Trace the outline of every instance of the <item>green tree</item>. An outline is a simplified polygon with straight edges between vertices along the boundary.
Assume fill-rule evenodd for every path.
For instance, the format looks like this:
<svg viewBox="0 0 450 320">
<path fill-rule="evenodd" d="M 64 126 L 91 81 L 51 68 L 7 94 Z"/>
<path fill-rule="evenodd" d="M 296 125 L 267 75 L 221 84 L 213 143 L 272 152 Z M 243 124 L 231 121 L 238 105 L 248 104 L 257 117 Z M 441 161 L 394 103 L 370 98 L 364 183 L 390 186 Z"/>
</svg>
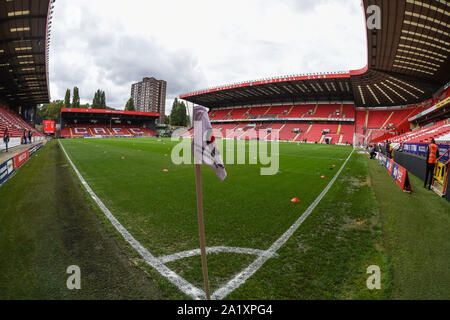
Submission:
<svg viewBox="0 0 450 320">
<path fill-rule="evenodd" d="M 182 103 L 179 103 L 179 108 L 178 108 L 180 123 L 179 125 L 185 127 L 186 127 L 188 123 L 187 119 L 188 119 L 187 113 L 186 106 L 184 102 L 180 102 Z"/>
<path fill-rule="evenodd" d="M 130 98 L 127 102 L 125 107 L 125 111 L 135 111 L 134 101 L 132 97 L 130 97 Z"/>
<path fill-rule="evenodd" d="M 100 107 L 104 109 L 106 108 L 106 96 L 104 91 L 100 91 Z"/>
<path fill-rule="evenodd" d="M 92 108 L 98 108 L 99 104 L 99 101 L 98 92 L 99 91 L 95 92 L 92 104 Z"/>
<path fill-rule="evenodd" d="M 97 109 L 106 109 L 106 99 L 105 92 L 99 89 L 96 92 L 94 95 L 93 103 L 92 104 L 92 108 Z"/>
<path fill-rule="evenodd" d="M 66 108 L 70 108 L 71 106 L 70 102 L 70 98 L 71 94 L 70 89 L 67 89 L 66 92 L 64 102 L 64 107 Z"/>
<path fill-rule="evenodd" d="M 44 120 L 56 120 L 60 118 L 61 110 L 61 109 L 65 107 L 63 101 L 61 100 L 57 100 L 59 101 L 54 101 L 42 106 L 43 107 L 38 110 L 38 117 L 42 118 Z"/>
<path fill-rule="evenodd" d="M 186 106 L 183 102 L 179 102 L 177 98 L 175 98 L 170 116 L 170 124 L 173 126 L 181 126 L 186 127 L 188 123 L 187 119 Z"/>
<path fill-rule="evenodd" d="M 171 112 L 170 117 L 170 125 L 174 126 L 178 126 L 179 121 L 178 114 L 178 100 L 176 97 L 173 103 Z"/>
<path fill-rule="evenodd" d="M 79 91 L 78 87 L 74 87 L 73 92 L 72 108 L 80 108 L 80 100 Z"/>
</svg>

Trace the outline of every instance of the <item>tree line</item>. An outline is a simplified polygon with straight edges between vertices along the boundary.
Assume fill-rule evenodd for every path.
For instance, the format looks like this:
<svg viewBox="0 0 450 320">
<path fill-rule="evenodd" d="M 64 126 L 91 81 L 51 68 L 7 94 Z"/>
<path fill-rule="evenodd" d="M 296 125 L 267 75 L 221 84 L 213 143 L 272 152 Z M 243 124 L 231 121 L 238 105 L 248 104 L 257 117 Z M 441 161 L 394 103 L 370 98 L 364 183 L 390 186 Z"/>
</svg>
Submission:
<svg viewBox="0 0 450 320">
<path fill-rule="evenodd" d="M 88 102 L 85 106 L 80 104 L 80 96 L 78 87 L 74 87 L 73 92 L 72 101 L 71 98 L 71 90 L 67 88 L 64 100 L 56 100 L 44 105 L 38 109 L 38 118 L 42 119 L 51 120 L 56 120 L 60 118 L 61 108 L 74 108 L 97 109 L 114 109 L 107 106 L 106 101 L 106 95 L 104 91 L 99 89 L 95 92 L 92 104 L 91 106 Z"/>
<path fill-rule="evenodd" d="M 104 91 L 99 89 L 94 94 L 93 100 L 91 106 L 88 102 L 85 106 L 80 104 L 80 95 L 78 87 L 73 87 L 73 94 L 71 97 L 71 90 L 67 88 L 64 100 L 56 100 L 44 105 L 38 109 L 38 119 L 43 120 L 56 120 L 60 118 L 61 108 L 74 108 L 97 109 L 114 109 L 107 106 L 106 99 L 106 95 Z M 179 127 L 186 127 L 190 126 L 190 121 L 185 103 L 175 98 L 172 108 L 170 116 L 163 115 L 164 119 L 164 123 Z M 136 111 L 135 105 L 132 97 L 130 97 L 125 106 L 124 111 Z"/>
<path fill-rule="evenodd" d="M 190 125 L 190 120 L 187 114 L 187 110 L 186 106 L 184 102 L 180 102 L 176 97 L 173 103 L 171 113 L 169 119 L 169 121 L 170 125 L 175 126 L 186 127 Z"/>
</svg>

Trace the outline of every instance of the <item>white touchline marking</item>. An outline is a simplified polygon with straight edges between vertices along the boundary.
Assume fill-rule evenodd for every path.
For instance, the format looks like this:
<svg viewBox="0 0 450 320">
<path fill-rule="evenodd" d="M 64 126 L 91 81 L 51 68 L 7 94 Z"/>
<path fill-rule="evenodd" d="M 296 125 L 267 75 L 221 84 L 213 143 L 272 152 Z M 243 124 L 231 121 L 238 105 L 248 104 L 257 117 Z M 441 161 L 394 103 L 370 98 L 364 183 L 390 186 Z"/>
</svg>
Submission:
<svg viewBox="0 0 450 320">
<path fill-rule="evenodd" d="M 58 141 L 66 157 L 80 180 L 87 191 L 103 212 L 117 230 L 130 245 L 136 250 L 146 263 L 155 269 L 183 292 L 189 296 L 196 300 L 205 299 L 206 296 L 203 290 L 196 287 L 164 265 L 160 260 L 155 257 L 132 236 L 120 223 L 103 203 L 95 194 L 80 173 L 68 155 L 60 141 Z"/>
<path fill-rule="evenodd" d="M 165 263 L 192 256 L 200 255 L 200 249 L 196 249 L 156 258 L 131 235 L 120 223 L 103 203 L 95 194 L 81 175 L 68 155 L 60 141 L 58 141 L 69 162 L 80 180 L 90 195 L 113 225 L 129 244 L 139 253 L 146 263 L 155 269 L 183 292 L 194 299 L 198 300 L 207 298 L 204 291 L 196 287 L 164 265 Z M 341 168 L 323 191 L 297 221 L 267 250 L 262 250 L 245 248 L 223 247 L 214 247 L 206 248 L 207 253 L 212 253 L 225 252 L 255 255 L 259 256 L 255 261 L 226 284 L 211 295 L 211 299 L 216 300 L 221 300 L 244 283 L 269 259 L 277 255 L 277 252 L 289 239 L 317 206 L 333 185 L 350 159 L 356 149 L 353 149 Z"/>
<path fill-rule="evenodd" d="M 224 286 L 219 289 L 212 294 L 211 299 L 222 300 L 233 291 L 243 284 L 249 278 L 270 258 L 283 246 L 300 226 L 317 206 L 333 185 L 339 176 L 354 152 L 354 148 L 346 160 L 343 165 L 335 176 L 323 191 L 303 214 L 278 240 L 274 242 L 270 248 L 262 255 L 261 255 L 251 264 L 237 275 Z"/>
<path fill-rule="evenodd" d="M 266 253 L 266 251 L 257 249 L 244 248 L 232 247 L 225 247 L 222 246 L 218 247 L 207 247 L 206 250 L 207 254 L 216 253 L 233 253 L 253 255 L 260 256 Z M 201 255 L 200 249 L 196 249 L 163 256 L 157 257 L 161 262 L 166 263 L 171 262 L 182 259 L 199 255 Z"/>
</svg>

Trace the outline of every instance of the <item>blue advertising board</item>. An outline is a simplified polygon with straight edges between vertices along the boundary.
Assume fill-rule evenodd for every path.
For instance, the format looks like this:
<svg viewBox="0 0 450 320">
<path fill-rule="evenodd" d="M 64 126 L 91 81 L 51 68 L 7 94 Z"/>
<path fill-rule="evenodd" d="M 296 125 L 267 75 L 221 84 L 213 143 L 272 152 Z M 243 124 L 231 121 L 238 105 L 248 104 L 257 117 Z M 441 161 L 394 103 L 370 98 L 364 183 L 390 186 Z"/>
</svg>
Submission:
<svg viewBox="0 0 450 320">
<path fill-rule="evenodd" d="M 2 185 L 14 172 L 14 170 L 13 159 L 10 159 L 4 162 L 5 163 L 0 164 L 0 185 Z"/>
<path fill-rule="evenodd" d="M 427 156 L 428 150 L 428 144 L 422 143 L 405 143 L 403 146 L 403 151 L 419 155 L 425 157 Z M 439 150 L 439 154 L 442 155 L 447 152 L 448 149 L 450 149 L 450 145 L 448 144 L 438 144 Z M 448 153 L 442 158 L 443 162 L 446 162 L 450 160 L 450 156 Z"/>
</svg>

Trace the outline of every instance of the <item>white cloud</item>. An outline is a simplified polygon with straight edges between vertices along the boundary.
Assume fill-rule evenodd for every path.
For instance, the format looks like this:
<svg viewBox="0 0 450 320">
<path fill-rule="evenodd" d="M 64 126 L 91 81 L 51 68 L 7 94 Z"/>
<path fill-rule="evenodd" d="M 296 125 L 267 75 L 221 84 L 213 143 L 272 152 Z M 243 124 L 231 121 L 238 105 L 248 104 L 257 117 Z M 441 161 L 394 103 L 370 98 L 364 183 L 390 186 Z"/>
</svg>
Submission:
<svg viewBox="0 0 450 320">
<path fill-rule="evenodd" d="M 167 114 L 170 110 L 173 99 L 178 95 L 202 88 L 258 78 L 297 73 L 359 69 L 366 64 L 366 43 L 362 8 L 359 0 L 214 0 L 169 0 L 165 1 L 147 0 L 73 0 L 56 2 L 52 28 L 52 39 L 50 55 L 50 78 L 52 99 L 62 99 L 67 88 L 79 87 L 82 103 L 91 102 L 95 91 L 100 88 L 106 92 L 108 105 L 122 109 L 130 95 L 131 84 L 139 81 L 145 76 L 152 76 L 168 81 Z"/>
</svg>

